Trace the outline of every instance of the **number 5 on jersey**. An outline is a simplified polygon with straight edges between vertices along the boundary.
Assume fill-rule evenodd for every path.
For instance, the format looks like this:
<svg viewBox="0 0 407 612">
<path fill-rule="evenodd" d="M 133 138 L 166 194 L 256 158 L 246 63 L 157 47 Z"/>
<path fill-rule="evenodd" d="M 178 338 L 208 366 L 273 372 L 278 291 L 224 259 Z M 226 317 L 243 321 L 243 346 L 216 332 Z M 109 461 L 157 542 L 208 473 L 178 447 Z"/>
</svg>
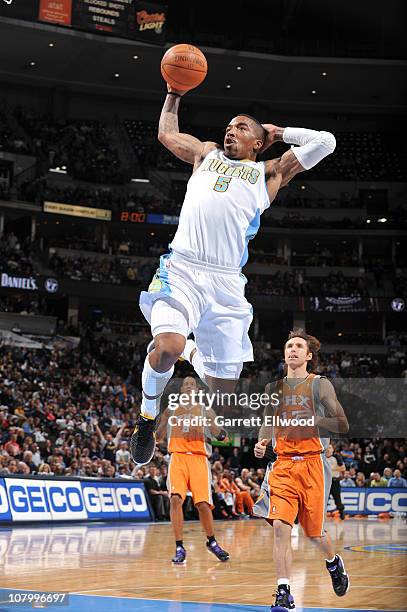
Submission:
<svg viewBox="0 0 407 612">
<path fill-rule="evenodd" d="M 228 188 L 232 177 L 219 176 L 215 184 L 213 189 L 218 192 L 225 192 Z"/>
</svg>

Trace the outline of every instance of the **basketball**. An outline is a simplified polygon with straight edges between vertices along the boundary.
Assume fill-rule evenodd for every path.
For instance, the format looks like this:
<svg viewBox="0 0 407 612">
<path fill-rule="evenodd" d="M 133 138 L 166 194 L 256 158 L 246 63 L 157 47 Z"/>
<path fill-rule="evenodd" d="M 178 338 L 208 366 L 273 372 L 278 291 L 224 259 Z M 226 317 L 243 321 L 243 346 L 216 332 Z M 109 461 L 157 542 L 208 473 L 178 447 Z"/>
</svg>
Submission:
<svg viewBox="0 0 407 612">
<path fill-rule="evenodd" d="M 164 79 L 172 88 L 182 91 L 187 91 L 195 88 L 202 83 L 206 76 L 207 72 L 207 62 L 205 56 L 197 47 L 187 44 L 178 44 L 167 50 L 162 59 L 161 64 L 161 72 Z"/>
</svg>

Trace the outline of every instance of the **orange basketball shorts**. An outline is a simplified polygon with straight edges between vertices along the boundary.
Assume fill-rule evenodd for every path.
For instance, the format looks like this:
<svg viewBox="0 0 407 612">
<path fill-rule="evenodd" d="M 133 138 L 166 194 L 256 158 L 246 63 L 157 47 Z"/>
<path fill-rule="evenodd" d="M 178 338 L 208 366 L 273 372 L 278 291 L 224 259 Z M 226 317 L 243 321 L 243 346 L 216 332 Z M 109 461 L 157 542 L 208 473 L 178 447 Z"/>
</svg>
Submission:
<svg viewBox="0 0 407 612">
<path fill-rule="evenodd" d="M 306 535 L 310 537 L 318 537 L 322 535 L 324 530 L 324 522 L 331 482 L 331 472 L 329 464 L 324 455 L 314 455 L 297 457 L 279 456 L 275 462 L 269 464 L 261 489 L 261 493 L 253 509 L 253 514 L 271 520 L 282 520 L 292 526 L 297 515 Z"/>
<path fill-rule="evenodd" d="M 191 491 L 195 505 L 201 502 L 206 502 L 213 508 L 211 485 L 211 468 L 207 456 L 202 454 L 182 453 L 173 452 L 171 456 L 168 472 L 167 485 L 170 495 L 178 494 L 184 501 L 187 491 Z"/>
</svg>

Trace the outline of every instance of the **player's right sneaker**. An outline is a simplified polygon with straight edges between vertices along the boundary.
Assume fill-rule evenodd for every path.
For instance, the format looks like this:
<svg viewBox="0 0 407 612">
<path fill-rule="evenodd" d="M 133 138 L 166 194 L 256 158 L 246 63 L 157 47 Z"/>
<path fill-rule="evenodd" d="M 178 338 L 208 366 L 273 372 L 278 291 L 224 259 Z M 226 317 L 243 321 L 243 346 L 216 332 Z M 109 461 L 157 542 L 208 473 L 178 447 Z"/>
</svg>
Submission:
<svg viewBox="0 0 407 612">
<path fill-rule="evenodd" d="M 172 563 L 176 565 L 182 565 L 186 563 L 186 551 L 184 547 L 182 546 L 177 546 L 176 549 L 175 555 L 172 559 Z"/>
<path fill-rule="evenodd" d="M 293 596 L 290 593 L 289 586 L 287 591 L 287 588 L 278 587 L 276 594 L 275 604 L 270 606 L 270 612 L 281 612 L 281 609 L 285 609 L 294 612 L 296 612 L 296 609 Z"/>
<path fill-rule="evenodd" d="M 156 434 L 155 434 L 157 419 L 153 419 L 145 417 L 140 414 L 130 441 L 130 450 L 132 458 L 135 464 L 141 466 L 149 463 L 154 455 L 156 444 Z"/>
<path fill-rule="evenodd" d="M 220 547 L 216 540 L 212 541 L 214 542 L 208 543 L 206 544 L 208 551 L 215 555 L 218 559 L 219 560 L 223 562 L 227 561 L 230 557 L 228 553 Z"/>
<path fill-rule="evenodd" d="M 331 578 L 334 591 L 336 595 L 340 597 L 345 595 L 348 591 L 350 587 L 350 581 L 345 569 L 344 563 L 340 555 L 335 555 L 335 560 L 331 563 L 326 562 L 326 566 Z"/>
</svg>

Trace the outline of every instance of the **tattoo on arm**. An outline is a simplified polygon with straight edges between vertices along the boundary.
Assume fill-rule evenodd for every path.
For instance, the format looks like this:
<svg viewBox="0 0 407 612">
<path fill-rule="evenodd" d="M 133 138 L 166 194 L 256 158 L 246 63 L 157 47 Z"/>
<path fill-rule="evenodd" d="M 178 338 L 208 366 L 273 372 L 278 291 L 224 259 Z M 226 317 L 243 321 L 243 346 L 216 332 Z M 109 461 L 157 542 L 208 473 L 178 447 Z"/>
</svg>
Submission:
<svg viewBox="0 0 407 612">
<path fill-rule="evenodd" d="M 159 122 L 159 134 L 170 134 L 179 133 L 178 116 L 178 110 L 181 98 L 170 95 L 168 94 L 163 106 Z"/>
</svg>

